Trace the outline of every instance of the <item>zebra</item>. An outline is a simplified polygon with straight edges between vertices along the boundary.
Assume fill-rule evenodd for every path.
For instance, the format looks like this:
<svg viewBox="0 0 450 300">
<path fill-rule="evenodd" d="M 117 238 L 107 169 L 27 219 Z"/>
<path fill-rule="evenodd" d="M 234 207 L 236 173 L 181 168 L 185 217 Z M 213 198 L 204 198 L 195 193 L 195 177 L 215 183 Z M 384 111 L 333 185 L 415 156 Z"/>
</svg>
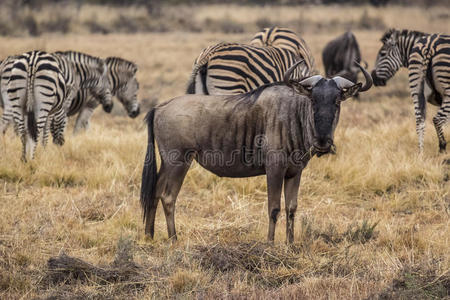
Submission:
<svg viewBox="0 0 450 300">
<path fill-rule="evenodd" d="M 64 145 L 64 134 L 67 118 L 67 112 L 77 91 L 81 89 L 89 89 L 101 99 L 105 110 L 112 110 L 112 98 L 106 73 L 107 69 L 104 61 L 100 59 L 83 53 L 71 51 L 51 53 L 40 51 L 30 51 L 16 58 L 12 68 L 7 86 L 7 98 L 2 101 L 16 101 L 13 117 L 18 133 L 21 137 L 23 145 L 22 159 L 25 161 L 34 157 L 35 147 L 41 130 L 43 130 L 42 144 L 46 145 L 49 130 L 52 134 L 54 143 L 58 145 Z M 28 128 L 24 127 L 25 122 Z"/>
<path fill-rule="evenodd" d="M 274 27 L 265 29 L 253 38 L 250 45 L 235 43 L 221 43 L 205 48 L 196 59 L 187 89 L 187 94 L 217 94 L 228 95 L 244 93 L 268 83 L 281 81 L 286 70 L 296 61 L 300 59 L 305 60 L 305 67 L 295 70 L 294 77 L 309 76 L 314 66 L 314 60 L 308 47 L 305 42 L 289 29 Z"/>
<path fill-rule="evenodd" d="M 446 151 L 446 141 L 443 132 L 443 126 L 450 117 L 450 36 L 441 34 L 429 34 L 416 31 L 389 29 L 383 36 L 381 40 L 383 45 L 378 53 L 374 70 L 372 71 L 372 75 L 375 85 L 384 86 L 389 79 L 402 67 L 407 67 L 409 72 L 409 84 L 411 96 L 414 104 L 416 124 L 416 131 L 418 135 L 418 140 L 419 152 L 423 153 L 423 146 L 425 126 L 426 106 L 426 102 L 440 107 L 437 113 L 433 118 L 433 122 L 436 130 L 439 142 L 439 150 L 441 153 Z"/>
<path fill-rule="evenodd" d="M 67 106 L 65 99 L 70 98 L 73 94 L 73 88 L 76 84 L 76 79 L 73 75 L 72 64 L 50 53 L 44 51 L 36 50 L 14 57 L 8 66 L 12 66 L 10 70 L 6 69 L 2 76 L 2 87 L 6 87 L 6 93 L 2 89 L 2 96 L 5 108 L 2 120 L 2 126 L 8 126 L 9 120 L 5 117 L 5 113 L 11 116 L 15 126 L 16 133 L 20 136 L 22 143 L 22 160 L 33 159 L 36 145 L 40 132 L 45 128 L 49 128 L 51 119 L 53 126 L 64 124 L 64 106 Z M 59 135 L 55 135 L 54 140 L 56 144 L 60 144 L 64 143 L 63 138 Z M 9 79 L 5 78 L 9 73 Z"/>
<path fill-rule="evenodd" d="M 289 50 L 290 51 L 297 54 L 304 59 L 306 65 L 302 68 L 304 73 L 307 70 L 312 70 L 309 72 L 317 73 L 317 70 L 314 70 L 315 62 L 311 52 L 305 41 L 294 32 L 287 28 L 278 27 L 274 27 L 264 28 L 263 30 L 255 34 L 255 35 L 250 42 L 250 45 L 261 47 L 267 47 L 271 46 Z M 304 76 L 308 76 L 306 72 Z"/>
<path fill-rule="evenodd" d="M 9 81 L 11 75 L 11 71 L 17 56 L 9 56 L 3 60 L 0 64 L 0 105 L 3 109 L 2 117 L 0 120 L 0 131 L 3 135 L 7 128 L 12 121 L 13 117 L 13 103 L 7 100 L 8 99 L 7 90 L 7 85 Z"/>
<path fill-rule="evenodd" d="M 111 90 L 111 94 L 117 97 L 127 111 L 129 117 L 134 118 L 138 116 L 140 112 L 140 107 L 137 98 L 137 93 L 139 89 L 139 84 L 135 76 L 138 69 L 136 64 L 122 58 L 116 57 L 108 57 L 104 60 L 107 66 L 107 75 Z M 100 103 L 97 97 L 88 89 L 80 89 L 71 104 L 67 113 L 69 117 L 78 113 L 74 129 L 75 134 L 81 130 L 89 128 L 89 121 L 95 109 Z"/>
</svg>

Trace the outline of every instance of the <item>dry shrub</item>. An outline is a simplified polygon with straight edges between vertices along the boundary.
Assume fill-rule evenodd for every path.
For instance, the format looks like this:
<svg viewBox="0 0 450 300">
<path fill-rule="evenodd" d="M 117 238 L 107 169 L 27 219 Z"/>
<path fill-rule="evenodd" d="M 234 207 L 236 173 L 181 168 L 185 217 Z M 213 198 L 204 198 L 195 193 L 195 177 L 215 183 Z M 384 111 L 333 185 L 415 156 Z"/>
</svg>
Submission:
<svg viewBox="0 0 450 300">
<path fill-rule="evenodd" d="M 230 17 L 224 17 L 226 18 L 216 20 L 214 19 L 206 18 L 202 27 L 202 28 L 206 28 L 210 31 L 215 32 L 221 32 L 229 34 L 234 33 L 240 33 L 244 32 L 244 28 L 243 25 L 236 21 L 231 19 Z"/>
<path fill-rule="evenodd" d="M 257 19 L 255 23 L 257 27 L 261 29 L 271 27 L 276 25 L 268 18 L 266 17 L 261 17 Z"/>
<path fill-rule="evenodd" d="M 125 239 L 120 239 L 118 243 L 116 258 L 109 266 L 96 266 L 74 257 L 69 256 L 63 253 L 57 257 L 53 257 L 48 260 L 47 266 L 48 268 L 46 276 L 42 283 L 47 284 L 58 284 L 56 283 L 72 284 L 82 282 L 88 282 L 102 285 L 120 282 L 134 289 L 143 287 L 142 282 L 143 278 L 147 277 L 143 268 L 133 261 L 133 250 L 132 241 Z"/>
<path fill-rule="evenodd" d="M 84 25 L 88 28 L 89 32 L 94 33 L 106 34 L 110 33 L 111 30 L 102 24 L 101 24 L 95 20 L 89 20 L 85 22 Z"/>
<path fill-rule="evenodd" d="M 371 30 L 383 30 L 387 28 L 382 18 L 378 16 L 374 17 L 369 15 L 366 9 L 361 16 L 357 24 L 356 24 L 358 29 Z"/>
<path fill-rule="evenodd" d="M 398 277 L 393 280 L 389 288 L 376 295 L 371 296 L 369 299 L 446 299 L 450 296 L 450 271 L 448 270 L 443 273 L 437 273 L 438 268 L 437 265 L 441 262 L 435 261 L 404 267 L 399 273 Z"/>
<path fill-rule="evenodd" d="M 40 26 L 42 32 L 53 32 L 68 33 L 71 29 L 72 18 L 70 16 L 66 16 L 59 14 L 55 14 L 49 19 L 41 23 Z"/>
<path fill-rule="evenodd" d="M 316 243 L 316 249 L 306 249 L 302 244 L 295 244 L 288 247 L 284 246 L 275 246 L 269 243 L 254 242 L 219 244 L 212 246 L 195 246 L 194 258 L 199 261 L 200 265 L 206 269 L 213 269 L 222 273 L 243 274 L 241 279 L 249 283 L 254 282 L 266 287 L 279 287 L 288 284 L 299 282 L 305 277 L 316 276 L 330 276 L 343 277 L 347 276 L 353 272 L 362 272 L 365 268 L 364 264 L 360 262 L 357 250 L 351 250 L 347 247 L 340 251 L 337 247 L 330 246 L 319 255 L 310 255 L 317 251 L 317 240 Z"/>
</svg>

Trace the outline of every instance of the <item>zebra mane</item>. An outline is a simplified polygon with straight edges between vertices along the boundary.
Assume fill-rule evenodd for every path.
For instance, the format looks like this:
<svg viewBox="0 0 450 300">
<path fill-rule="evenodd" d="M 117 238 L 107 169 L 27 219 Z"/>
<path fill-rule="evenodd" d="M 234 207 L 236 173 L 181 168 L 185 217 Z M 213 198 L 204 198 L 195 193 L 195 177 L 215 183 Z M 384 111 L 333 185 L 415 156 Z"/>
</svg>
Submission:
<svg viewBox="0 0 450 300">
<path fill-rule="evenodd" d="M 125 87 L 128 83 L 135 75 L 138 69 L 137 65 L 132 62 L 119 57 L 107 57 L 105 60 L 107 67 L 108 72 L 108 76 L 110 81 L 113 93 L 115 93 L 119 90 Z"/>
<path fill-rule="evenodd" d="M 82 57 L 91 61 L 97 62 L 100 63 L 104 61 L 101 58 L 94 56 L 81 52 L 69 50 L 67 51 L 57 51 L 54 53 L 66 56 L 71 58 Z"/>
<path fill-rule="evenodd" d="M 418 37 L 426 35 L 426 33 L 418 31 L 408 30 L 405 29 L 401 30 L 400 30 L 392 28 L 390 29 L 388 29 L 383 35 L 381 39 L 382 42 L 385 43 L 395 34 L 398 37 L 402 36 L 403 37 Z"/>
<path fill-rule="evenodd" d="M 110 67 L 113 65 L 115 65 L 117 69 L 119 69 L 123 71 L 130 71 L 134 74 L 137 72 L 138 68 L 136 64 L 132 62 L 122 58 L 118 57 L 107 57 L 105 60 L 105 61 L 109 68 Z"/>
</svg>

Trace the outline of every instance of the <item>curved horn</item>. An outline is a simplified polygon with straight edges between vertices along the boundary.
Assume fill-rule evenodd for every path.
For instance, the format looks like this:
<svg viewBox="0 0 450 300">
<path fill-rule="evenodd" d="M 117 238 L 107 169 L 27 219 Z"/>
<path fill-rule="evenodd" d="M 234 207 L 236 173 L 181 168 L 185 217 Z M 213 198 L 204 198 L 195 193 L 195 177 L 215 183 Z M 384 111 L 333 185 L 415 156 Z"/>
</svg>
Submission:
<svg viewBox="0 0 450 300">
<path fill-rule="evenodd" d="M 361 70 L 364 75 L 366 83 L 359 89 L 359 92 L 364 92 L 370 89 L 373 83 L 373 80 L 370 74 L 357 62 L 355 62 Z"/>
<path fill-rule="evenodd" d="M 336 76 L 332 78 L 340 89 L 347 88 L 349 88 L 355 85 L 356 84 L 347 79 L 340 76 Z"/>
<path fill-rule="evenodd" d="M 319 80 L 323 78 L 321 75 L 316 75 L 306 78 L 299 82 L 300 85 L 308 87 L 314 87 L 314 86 Z"/>
<path fill-rule="evenodd" d="M 303 60 L 304 59 L 300 60 L 295 63 L 290 67 L 288 69 L 285 73 L 283 79 L 283 80 L 285 84 L 289 84 L 289 81 L 291 76 L 293 72 L 297 67 L 300 64 L 306 62 Z"/>
</svg>

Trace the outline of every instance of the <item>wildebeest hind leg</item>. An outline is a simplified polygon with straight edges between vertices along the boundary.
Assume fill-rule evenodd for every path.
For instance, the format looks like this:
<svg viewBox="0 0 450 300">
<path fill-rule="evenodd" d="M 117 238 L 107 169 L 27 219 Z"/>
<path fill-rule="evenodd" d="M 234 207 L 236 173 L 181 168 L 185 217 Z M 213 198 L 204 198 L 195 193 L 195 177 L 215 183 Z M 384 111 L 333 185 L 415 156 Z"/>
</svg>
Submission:
<svg viewBox="0 0 450 300">
<path fill-rule="evenodd" d="M 295 215 L 297 208 L 297 202 L 298 192 L 300 183 L 301 171 L 293 177 L 289 178 L 285 178 L 284 185 L 285 202 L 286 218 L 286 242 L 291 244 L 294 240 L 294 227 Z"/>
<path fill-rule="evenodd" d="M 158 198 L 160 197 L 163 206 L 166 219 L 167 226 L 168 232 L 168 237 L 174 240 L 177 239 L 175 227 L 175 222 L 174 218 L 175 208 L 176 199 L 190 165 L 190 163 L 183 162 L 176 165 L 167 165 L 163 167 L 158 175 L 158 180 L 156 193 Z M 150 217 L 154 217 L 154 212 L 151 211 Z"/>
<path fill-rule="evenodd" d="M 267 170 L 267 180 L 268 202 L 269 223 L 268 240 L 269 242 L 273 242 L 274 240 L 276 221 L 277 222 L 278 215 L 280 211 L 280 205 L 282 186 L 283 184 L 284 172 L 281 172 L 281 170 Z"/>
</svg>

